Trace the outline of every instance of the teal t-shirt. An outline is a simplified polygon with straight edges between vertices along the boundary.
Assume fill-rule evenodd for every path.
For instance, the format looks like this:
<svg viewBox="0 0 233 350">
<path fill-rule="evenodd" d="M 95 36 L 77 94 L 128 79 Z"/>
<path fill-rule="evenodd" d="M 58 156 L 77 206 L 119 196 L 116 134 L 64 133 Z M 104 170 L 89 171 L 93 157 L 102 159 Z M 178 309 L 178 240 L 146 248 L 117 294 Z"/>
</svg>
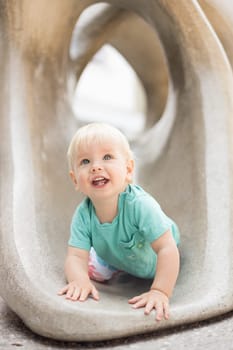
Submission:
<svg viewBox="0 0 233 350">
<path fill-rule="evenodd" d="M 71 225 L 71 233 L 68 245 L 87 250 L 93 247 L 98 255 L 109 264 L 120 270 L 122 270 L 138 277 L 149 278 L 153 278 L 155 274 L 157 257 L 150 244 L 164 233 L 170 229 L 177 244 L 179 243 L 180 234 L 177 226 L 162 210 L 160 206 L 153 197 L 143 190 L 140 186 L 134 185 L 128 185 L 125 191 L 119 195 L 118 206 L 118 214 L 111 223 L 100 223 L 96 215 L 94 206 L 89 198 L 84 199 L 77 208 L 74 214 Z"/>
</svg>

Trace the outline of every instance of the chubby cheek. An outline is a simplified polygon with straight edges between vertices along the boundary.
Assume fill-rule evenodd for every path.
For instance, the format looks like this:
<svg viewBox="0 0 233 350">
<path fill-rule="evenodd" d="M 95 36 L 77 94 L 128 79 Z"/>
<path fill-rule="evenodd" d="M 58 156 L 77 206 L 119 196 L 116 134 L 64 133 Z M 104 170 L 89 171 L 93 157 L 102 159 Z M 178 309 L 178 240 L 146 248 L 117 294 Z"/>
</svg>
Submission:
<svg viewBox="0 0 233 350">
<path fill-rule="evenodd" d="M 89 184 L 87 177 L 85 175 L 79 174 L 79 175 L 76 179 L 77 182 L 75 188 L 81 192 L 85 194 L 86 194 L 87 190 L 88 190 Z"/>
<path fill-rule="evenodd" d="M 127 171 L 124 167 L 120 166 L 117 167 L 116 166 L 112 175 L 112 178 L 114 178 L 114 180 L 118 182 L 120 181 L 124 183 L 124 182 L 128 182 L 128 177 L 130 176 L 127 172 Z"/>
</svg>

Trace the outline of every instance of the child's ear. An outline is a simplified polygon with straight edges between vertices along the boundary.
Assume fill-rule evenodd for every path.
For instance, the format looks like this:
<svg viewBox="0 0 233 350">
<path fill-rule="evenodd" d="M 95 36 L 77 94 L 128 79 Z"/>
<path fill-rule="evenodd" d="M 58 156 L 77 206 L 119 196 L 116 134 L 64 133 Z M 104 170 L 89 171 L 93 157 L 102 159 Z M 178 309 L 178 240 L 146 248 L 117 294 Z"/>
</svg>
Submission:
<svg viewBox="0 0 233 350">
<path fill-rule="evenodd" d="M 77 189 L 78 191 L 78 183 L 76 179 L 76 177 L 74 171 L 71 170 L 69 173 L 70 176 L 73 183 L 74 183 L 76 191 Z"/>
<path fill-rule="evenodd" d="M 133 180 L 134 163 L 134 161 L 135 160 L 131 159 L 127 161 L 127 172 L 126 179 L 128 183 L 131 183 Z"/>
</svg>

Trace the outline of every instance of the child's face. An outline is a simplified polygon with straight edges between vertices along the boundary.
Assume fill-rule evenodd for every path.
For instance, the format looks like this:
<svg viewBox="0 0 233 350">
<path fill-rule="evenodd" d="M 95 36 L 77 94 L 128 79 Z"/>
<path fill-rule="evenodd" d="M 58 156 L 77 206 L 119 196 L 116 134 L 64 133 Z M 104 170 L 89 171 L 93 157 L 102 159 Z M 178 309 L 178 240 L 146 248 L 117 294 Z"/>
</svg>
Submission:
<svg viewBox="0 0 233 350">
<path fill-rule="evenodd" d="M 87 148 L 79 148 L 75 172 L 71 171 L 70 174 L 75 186 L 75 188 L 87 196 L 93 201 L 101 199 L 106 199 L 112 197 L 118 198 L 118 195 L 125 190 L 127 184 L 131 182 L 134 164 L 133 160 L 127 160 L 126 155 L 124 151 L 117 141 L 113 141 L 105 143 L 91 143 Z"/>
</svg>

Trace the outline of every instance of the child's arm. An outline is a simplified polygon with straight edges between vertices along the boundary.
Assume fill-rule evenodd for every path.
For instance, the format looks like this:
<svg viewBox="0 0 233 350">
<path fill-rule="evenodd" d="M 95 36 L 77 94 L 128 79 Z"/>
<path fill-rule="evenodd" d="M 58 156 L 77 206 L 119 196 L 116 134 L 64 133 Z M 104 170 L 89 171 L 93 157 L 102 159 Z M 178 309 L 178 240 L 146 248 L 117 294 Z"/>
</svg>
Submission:
<svg viewBox="0 0 233 350">
<path fill-rule="evenodd" d="M 136 308 L 145 307 L 145 314 L 149 314 L 154 307 L 157 312 L 156 320 L 161 320 L 164 316 L 165 320 L 169 318 L 169 299 L 171 295 L 177 279 L 179 271 L 179 254 L 178 249 L 172 235 L 170 231 L 166 231 L 160 238 L 156 240 L 151 244 L 153 248 L 157 255 L 157 261 L 156 274 L 153 282 L 149 291 L 133 298 L 129 300 L 129 304 L 134 304 L 133 307 Z"/>
<path fill-rule="evenodd" d="M 88 275 L 88 264 L 89 252 L 85 250 L 77 248 L 72 247 L 68 247 L 68 252 L 67 257 L 65 263 L 65 272 L 68 284 L 61 289 L 58 293 L 60 295 L 66 294 L 66 298 L 75 301 L 79 300 L 80 301 L 85 301 L 91 293 L 95 300 L 99 300 L 99 295 L 97 290 L 93 284 L 92 284 L 90 279 Z"/>
</svg>

